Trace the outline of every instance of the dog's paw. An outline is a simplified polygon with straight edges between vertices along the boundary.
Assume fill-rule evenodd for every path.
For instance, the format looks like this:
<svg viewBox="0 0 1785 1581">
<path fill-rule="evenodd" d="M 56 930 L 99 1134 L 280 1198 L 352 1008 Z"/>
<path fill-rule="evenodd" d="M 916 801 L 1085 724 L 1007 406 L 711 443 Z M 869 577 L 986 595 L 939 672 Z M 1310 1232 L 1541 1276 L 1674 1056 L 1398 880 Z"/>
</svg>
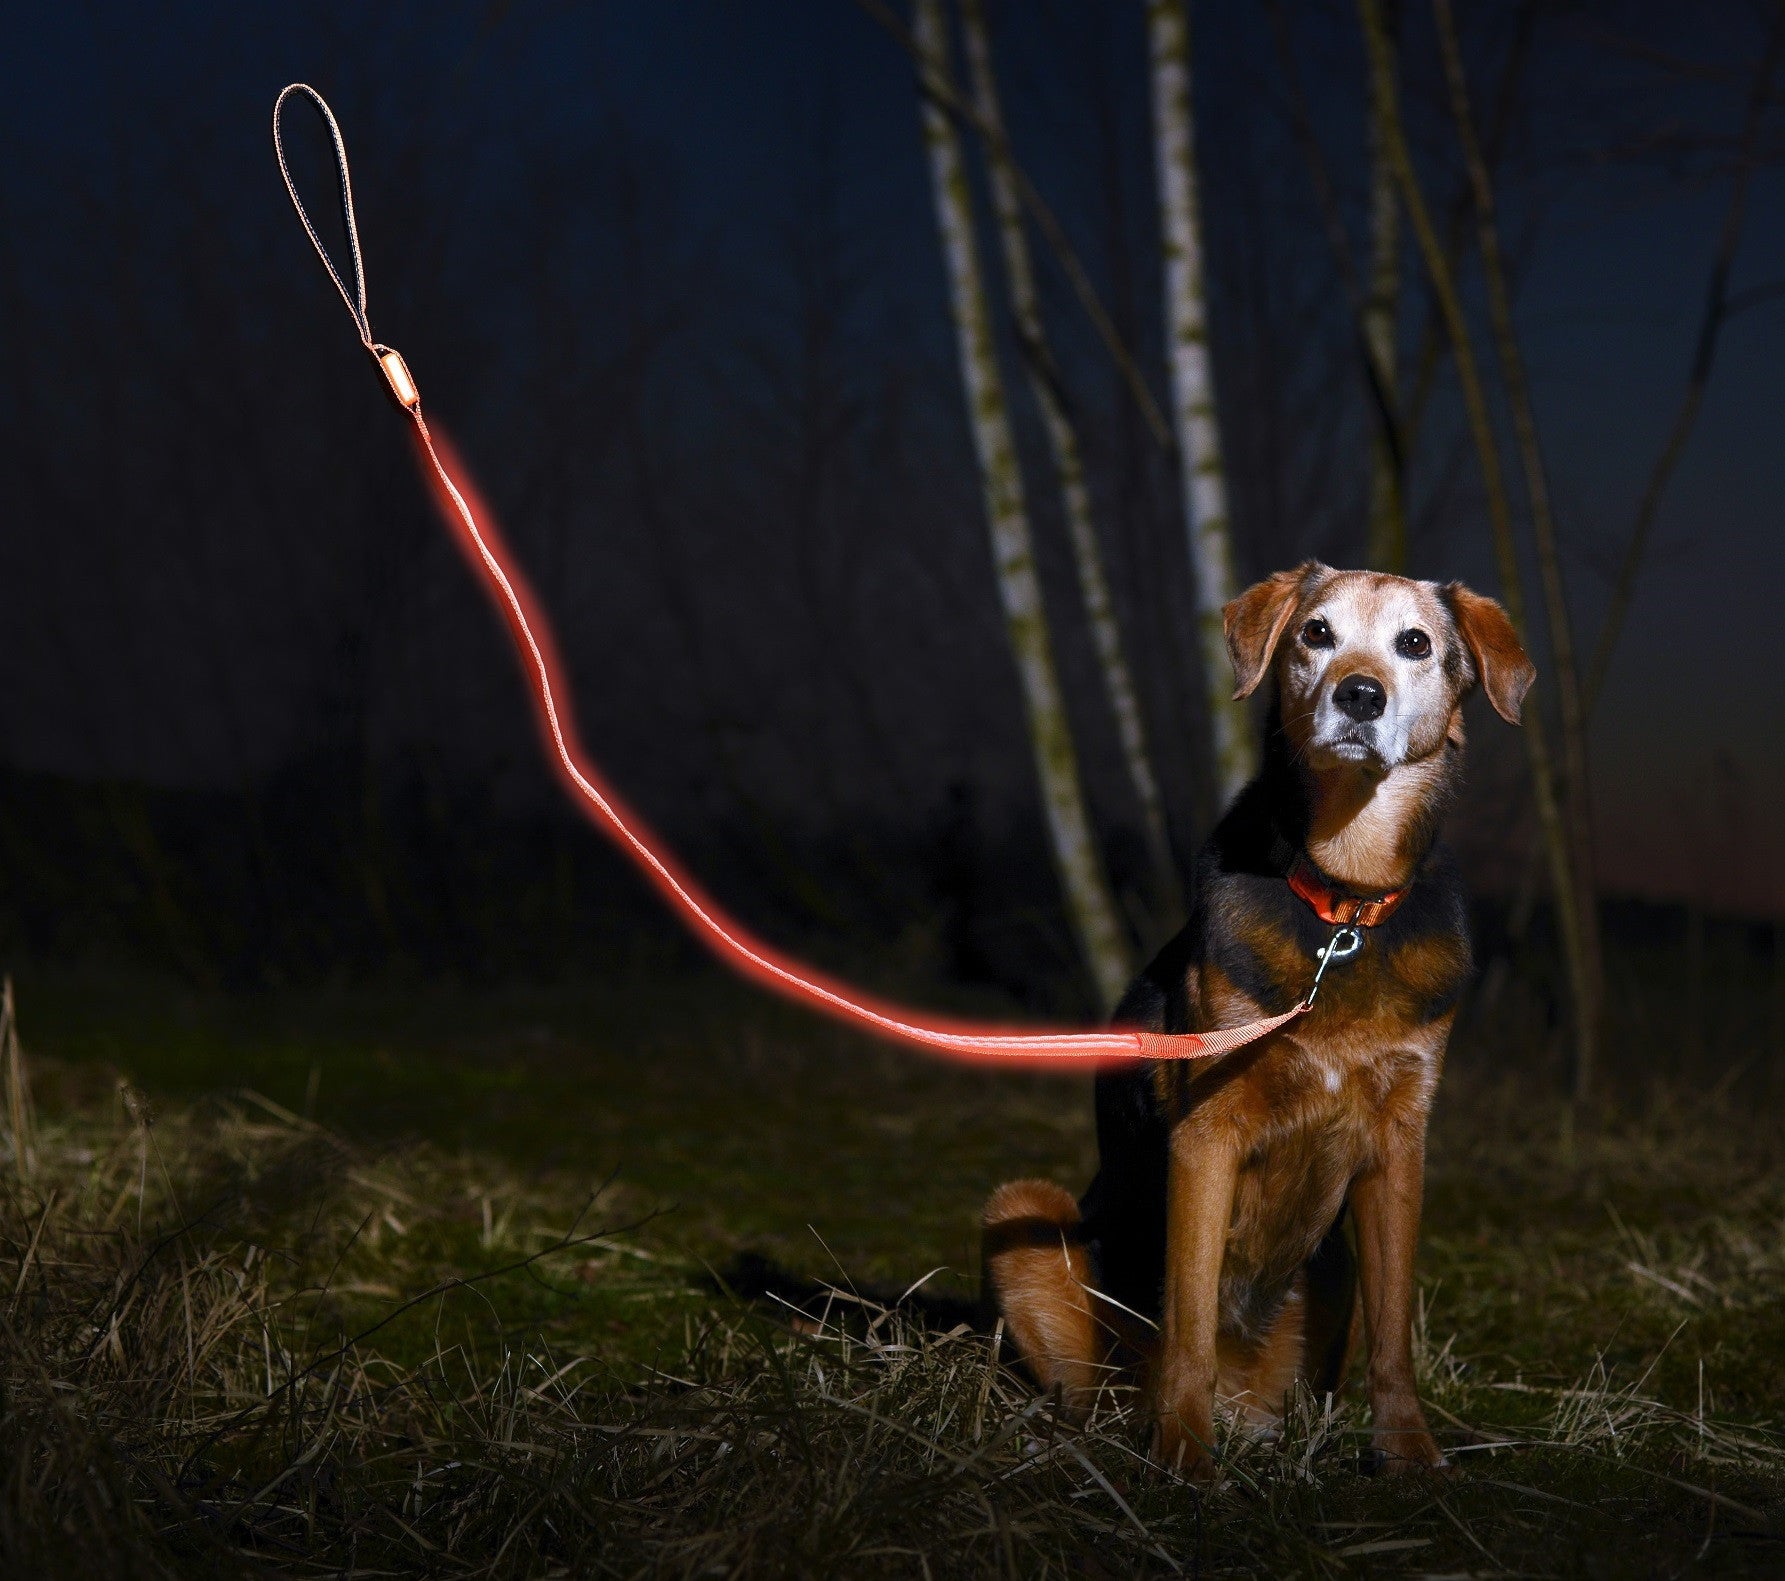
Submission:
<svg viewBox="0 0 1785 1581">
<path fill-rule="evenodd" d="M 1429 1431 L 1422 1427 L 1378 1433 L 1370 1456 L 1371 1468 L 1376 1474 L 1395 1475 L 1414 1473 L 1451 1474 L 1455 1469 L 1441 1451 Z"/>
<path fill-rule="evenodd" d="M 1210 1447 L 1213 1441 L 1212 1428 L 1205 1436 L 1189 1431 L 1176 1416 L 1161 1418 L 1155 1426 L 1149 1453 L 1155 1462 L 1185 1480 L 1202 1486 L 1215 1482 L 1220 1474 L 1219 1464 Z"/>
</svg>

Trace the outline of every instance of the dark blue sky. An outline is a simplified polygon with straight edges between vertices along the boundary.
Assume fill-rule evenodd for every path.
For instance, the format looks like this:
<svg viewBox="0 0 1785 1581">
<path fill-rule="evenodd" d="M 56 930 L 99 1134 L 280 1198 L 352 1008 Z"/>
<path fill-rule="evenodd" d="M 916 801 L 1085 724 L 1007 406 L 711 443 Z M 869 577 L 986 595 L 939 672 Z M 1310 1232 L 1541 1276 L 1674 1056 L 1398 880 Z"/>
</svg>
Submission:
<svg viewBox="0 0 1785 1581">
<path fill-rule="evenodd" d="M 93 5 L 42 9 L 13 25 L 6 53 L 0 217 L 25 287 L 13 301 L 90 329 L 124 308 L 109 295 L 106 254 L 122 235 L 142 248 L 133 286 L 202 368 L 193 326 L 173 306 L 206 234 L 251 340 L 261 324 L 277 355 L 262 367 L 216 366 L 218 384 L 237 381 L 252 425 L 251 391 L 311 355 L 345 394 L 356 377 L 346 317 L 327 305 L 268 149 L 266 115 L 278 86 L 307 78 L 338 103 L 368 202 L 363 217 L 375 328 L 410 353 L 436 411 L 494 437 L 552 414 L 527 410 L 529 356 L 549 354 L 531 271 L 545 214 L 558 216 L 549 257 L 562 261 L 560 322 L 598 344 L 644 312 L 621 288 L 612 205 L 622 183 L 602 151 L 623 145 L 645 188 L 645 269 L 690 285 L 700 328 L 652 366 L 665 421 L 696 446 L 731 434 L 758 358 L 788 332 L 790 240 L 821 190 L 833 197 L 854 283 L 849 325 L 857 396 L 882 358 L 913 369 L 907 387 L 918 474 L 949 475 L 966 456 L 910 70 L 895 44 L 847 0 L 490 7 Z M 1535 219 L 1523 249 L 1520 315 L 1585 638 L 1682 387 L 1761 25 L 1751 7 L 1590 7 L 1538 26 L 1509 230 Z M 1660 517 L 1657 537 L 1594 736 L 1604 864 L 1612 884 L 1649 891 L 1785 906 L 1785 744 L 1774 673 L 1777 589 L 1785 582 L 1785 296 L 1730 324 L 1697 429 Z M 202 704 L 169 658 L 154 585 L 132 571 L 106 613 L 73 594 L 57 619 L 23 607 L 63 595 L 21 590 L 30 557 L 11 552 L 18 641 L 0 751 L 22 765 L 183 778 L 207 762 Z M 1093 15 L 1061 1 L 994 8 L 1019 150 L 1106 286 L 1112 267 L 1101 207 L 1113 169 L 1093 139 L 1088 94 L 1102 82 L 1128 204 L 1143 216 L 1149 181 L 1138 6 L 1109 6 Z M 1210 169 L 1211 245 L 1235 279 L 1254 266 L 1244 249 L 1270 249 L 1269 268 L 1337 290 L 1283 129 L 1270 37 L 1256 15 L 1199 6 L 1199 133 Z M 1357 63 L 1348 6 L 1291 4 L 1303 65 L 1341 182 L 1354 187 Z M 1494 583 L 1469 458 L 1460 460 L 1436 526 L 1415 544 L 1416 572 Z M 1774 109 L 1734 287 L 1785 277 L 1785 109 Z M 1267 534 L 1241 520 L 1241 556 L 1253 574 L 1293 554 L 1349 547 L 1320 519 Z M 586 694 L 590 742 L 623 780 L 651 739 Z M 1063 294 L 1052 293 L 1061 340 L 1103 417 L 1107 374 Z M 133 358 L 127 400 L 156 407 L 170 341 L 153 339 L 117 354 Z M 1229 331 L 1218 367 L 1231 446 L 1255 417 Z M 65 728 L 62 665 L 70 642 L 88 656 L 91 728 Z M 39 419 L 55 434 L 96 414 L 66 390 L 44 392 Z M 211 231 L 173 231 L 170 184 L 190 184 Z M 266 599 L 279 577 L 242 547 L 240 599 Z M 199 744 L 179 757 L 152 713 L 188 698 L 179 730 Z M 563 609 L 566 644 L 600 650 L 600 622 Z M 150 527 L 182 507 L 153 489 L 126 492 Z M 1675 53 L 1705 69 L 1685 80 L 1617 45 Z M 492 344 L 534 337 L 493 392 Z M 492 493 L 512 454 L 505 438 L 475 456 Z M 1490 792 L 1508 772 L 1504 740 L 1488 746 L 1480 773 Z M 338 458 L 292 443 L 291 467 L 309 477 Z M 106 634 L 141 619 L 151 661 Z M 369 405 L 365 451 L 398 445 Z M 57 533 L 54 517 L 9 521 L 6 532 Z M 986 681 L 992 712 L 1013 698 L 1006 676 Z M 789 748 L 778 773 L 823 774 Z M 134 694 L 103 679 L 110 668 L 136 670 Z M 1413 67 L 1428 102 L 1438 80 L 1429 60 Z M 1702 146 L 1656 153 L 1657 139 L 1690 135 Z M 1415 103 L 1415 124 L 1443 132 L 1432 105 Z M 952 596 L 990 598 L 989 584 L 961 581 Z M 748 663 L 746 630 L 719 661 Z M 1601 156 L 1648 140 L 1640 159 Z"/>
</svg>

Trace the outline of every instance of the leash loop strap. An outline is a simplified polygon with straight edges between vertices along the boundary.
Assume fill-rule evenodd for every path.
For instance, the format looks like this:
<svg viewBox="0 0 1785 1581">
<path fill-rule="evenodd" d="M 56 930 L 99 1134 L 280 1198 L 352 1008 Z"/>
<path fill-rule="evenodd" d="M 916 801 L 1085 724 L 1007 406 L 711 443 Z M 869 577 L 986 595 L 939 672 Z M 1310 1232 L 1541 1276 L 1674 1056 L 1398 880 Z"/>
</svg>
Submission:
<svg viewBox="0 0 1785 1581">
<path fill-rule="evenodd" d="M 363 260 L 360 246 L 347 152 L 339 125 L 329 105 L 317 91 L 304 83 L 292 83 L 280 92 L 273 108 L 272 127 L 274 146 L 279 168 L 292 205 L 317 254 L 352 317 L 363 345 L 372 353 L 375 344 L 370 331 Z M 350 293 L 301 200 L 285 154 L 283 135 L 283 112 L 288 99 L 297 94 L 308 100 L 325 124 L 332 142 L 343 218 L 351 259 L 354 290 Z"/>
<path fill-rule="evenodd" d="M 634 862 L 715 956 L 750 980 L 862 1030 L 969 1061 L 1018 1059 L 1056 1064 L 1148 1060 L 1193 1060 L 1220 1057 L 1256 1042 L 1310 1010 L 1326 965 L 1352 951 L 1335 951 L 1339 929 L 1321 956 L 1320 970 L 1306 999 L 1284 1013 L 1235 1027 L 1198 1033 L 1169 1034 L 1132 1030 L 1031 1032 L 914 1017 L 900 1007 L 874 1001 L 798 963 L 788 964 L 671 866 L 583 757 L 570 720 L 560 713 L 549 654 L 555 655 L 549 624 L 539 616 L 542 637 L 533 631 L 525 585 L 505 568 L 465 494 L 444 462 L 423 415 L 419 393 L 400 355 L 371 337 L 364 276 L 345 145 L 337 121 L 320 93 L 296 82 L 281 91 L 272 114 L 274 143 L 282 176 L 297 215 L 352 318 L 362 343 L 376 359 L 392 396 L 413 425 L 416 440 L 461 546 L 510 630 L 558 765 L 596 823 Z M 284 154 L 281 118 L 286 101 L 294 94 L 306 97 L 321 116 L 333 143 L 344 222 L 352 258 L 353 289 L 350 293 L 300 200 Z"/>
</svg>

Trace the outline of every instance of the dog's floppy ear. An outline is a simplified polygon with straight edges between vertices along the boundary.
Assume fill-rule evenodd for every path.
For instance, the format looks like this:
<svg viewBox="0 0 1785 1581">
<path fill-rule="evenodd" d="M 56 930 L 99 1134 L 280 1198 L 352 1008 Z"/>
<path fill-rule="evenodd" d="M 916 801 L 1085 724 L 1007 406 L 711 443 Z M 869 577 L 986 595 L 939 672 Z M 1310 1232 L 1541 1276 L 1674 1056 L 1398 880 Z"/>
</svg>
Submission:
<svg viewBox="0 0 1785 1581">
<path fill-rule="evenodd" d="M 1503 606 L 1496 600 L 1475 593 L 1459 582 L 1451 582 L 1442 590 L 1455 620 L 1458 632 L 1473 658 L 1480 682 L 1495 711 L 1510 724 L 1520 724 L 1522 702 L 1535 678 L 1536 670 L 1524 649 Z"/>
<path fill-rule="evenodd" d="M 1309 581 L 1327 568 L 1310 559 L 1294 569 L 1276 573 L 1248 590 L 1222 608 L 1224 633 L 1236 680 L 1234 700 L 1244 700 L 1254 692 L 1268 670 L 1275 651 Z"/>
</svg>

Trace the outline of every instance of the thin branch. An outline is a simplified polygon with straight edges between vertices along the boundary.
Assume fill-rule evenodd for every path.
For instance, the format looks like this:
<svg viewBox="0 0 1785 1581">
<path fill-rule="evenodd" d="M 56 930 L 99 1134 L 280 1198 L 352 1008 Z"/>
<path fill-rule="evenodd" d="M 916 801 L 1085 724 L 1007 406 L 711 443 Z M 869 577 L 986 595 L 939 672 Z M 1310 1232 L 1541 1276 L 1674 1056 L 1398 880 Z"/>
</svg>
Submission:
<svg viewBox="0 0 1785 1581">
<path fill-rule="evenodd" d="M 1785 279 L 1776 279 L 1730 294 L 1725 302 L 1725 319 L 1737 314 L 1762 305 L 1785 295 Z"/>
<path fill-rule="evenodd" d="M 1133 967 L 1085 800 L 1077 751 L 1062 695 L 1016 452 L 978 254 L 972 199 L 961 138 L 938 93 L 921 93 L 921 113 L 960 365 L 1006 635 L 1023 695 L 1035 773 L 1064 900 L 1104 1009 L 1112 1008 L 1123 992 Z M 919 81 L 954 93 L 948 32 L 941 0 L 916 0 Z"/>
<path fill-rule="evenodd" d="M 1535 8 L 1526 0 L 1518 7 L 1513 38 L 1499 84 L 1493 117 L 1482 143 L 1489 171 L 1496 170 L 1511 128 L 1518 86 L 1527 61 Z M 1445 338 L 1439 315 L 1433 313 L 1426 323 L 1416 360 L 1412 392 L 1402 408 L 1403 442 L 1410 454 L 1417 448 L 1418 431 L 1436 379 Z M 1445 256 L 1454 274 L 1462 250 L 1470 208 L 1470 193 L 1465 183 L 1458 191 L 1446 219 Z"/>
<path fill-rule="evenodd" d="M 994 126 L 948 82 L 937 80 L 926 70 L 917 40 L 885 0 L 855 0 L 858 5 L 896 41 L 918 67 L 922 92 L 952 119 L 974 131 L 1010 163 L 1019 198 L 1045 240 L 1124 381 L 1155 440 L 1169 453 L 1173 447 L 1172 432 L 1132 353 L 1128 350 L 1096 291 L 1085 268 L 1052 211 L 1018 163 L 1000 129 Z"/>
<path fill-rule="evenodd" d="M 1714 83 L 1723 86 L 1737 86 L 1743 81 L 1741 74 L 1731 69 L 1681 56 L 1607 27 L 1577 24 L 1574 30 L 1578 37 L 1666 73 L 1674 78 Z"/>
<path fill-rule="evenodd" d="M 1583 691 L 1583 707 L 1589 717 L 1598 700 L 1632 599 L 1635 582 L 1648 546 L 1659 505 L 1693 430 L 1713 366 L 1720 334 L 1731 310 L 1728 283 L 1744 223 L 1760 125 L 1768 105 L 1770 83 L 1785 48 L 1785 4 L 1776 5 L 1762 60 L 1751 85 L 1741 137 L 1741 152 L 1710 276 L 1687 384 L 1666 441 L 1650 473 L 1595 648 Z"/>
<path fill-rule="evenodd" d="M 1357 0 L 1382 117 L 1385 153 L 1392 164 L 1451 349 L 1467 423 L 1478 457 L 1506 612 L 1523 641 L 1528 627 L 1509 502 L 1485 392 L 1457 285 L 1415 173 L 1393 84 L 1392 62 L 1382 27 L 1380 0 Z M 1542 710 L 1531 706 L 1524 716 L 1524 736 L 1540 823 L 1543 830 L 1575 1004 L 1577 1040 L 1591 1037 L 1590 1025 L 1579 1015 L 1587 1003 L 1582 993 L 1584 971 L 1574 877 Z"/>
<path fill-rule="evenodd" d="M 1397 478 L 1404 476 L 1406 450 L 1393 392 L 1397 381 L 1395 370 L 1382 364 L 1365 326 L 1366 295 L 1351 248 L 1335 190 L 1315 129 L 1296 61 L 1288 21 L 1280 0 L 1266 0 L 1266 9 L 1288 93 L 1291 128 L 1304 157 L 1324 229 L 1356 327 L 1360 354 L 1383 442 L 1387 446 Z"/>
<path fill-rule="evenodd" d="M 1545 601 L 1555 675 L 1561 742 L 1563 807 L 1577 888 L 1578 926 L 1583 965 L 1581 1019 L 1592 1031 L 1580 1041 L 1574 1075 L 1575 1098 L 1584 1101 L 1591 1087 L 1603 992 L 1584 714 L 1551 497 L 1524 361 L 1519 345 L 1497 219 L 1493 185 L 1475 125 L 1451 0 L 1432 0 L 1440 53 L 1472 193 L 1491 324 L 1529 499 L 1540 581 Z"/>
<path fill-rule="evenodd" d="M 1332 180 L 1319 141 L 1297 65 L 1288 20 L 1280 0 L 1265 0 L 1265 7 L 1288 96 L 1288 107 L 1292 133 L 1302 151 L 1327 238 L 1351 310 L 1361 323 L 1366 298 Z"/>
<path fill-rule="evenodd" d="M 1125 652 L 1103 560 L 1082 449 L 1046 333 L 995 76 L 982 0 L 962 0 L 961 12 L 975 108 L 992 134 L 986 138 L 991 191 L 1018 341 L 1031 390 L 1042 417 L 1060 493 L 1082 597 L 1128 775 L 1141 810 L 1144 836 L 1155 884 L 1173 911 L 1182 905 L 1170 844 L 1162 791 L 1154 768 L 1137 690 Z"/>
</svg>

